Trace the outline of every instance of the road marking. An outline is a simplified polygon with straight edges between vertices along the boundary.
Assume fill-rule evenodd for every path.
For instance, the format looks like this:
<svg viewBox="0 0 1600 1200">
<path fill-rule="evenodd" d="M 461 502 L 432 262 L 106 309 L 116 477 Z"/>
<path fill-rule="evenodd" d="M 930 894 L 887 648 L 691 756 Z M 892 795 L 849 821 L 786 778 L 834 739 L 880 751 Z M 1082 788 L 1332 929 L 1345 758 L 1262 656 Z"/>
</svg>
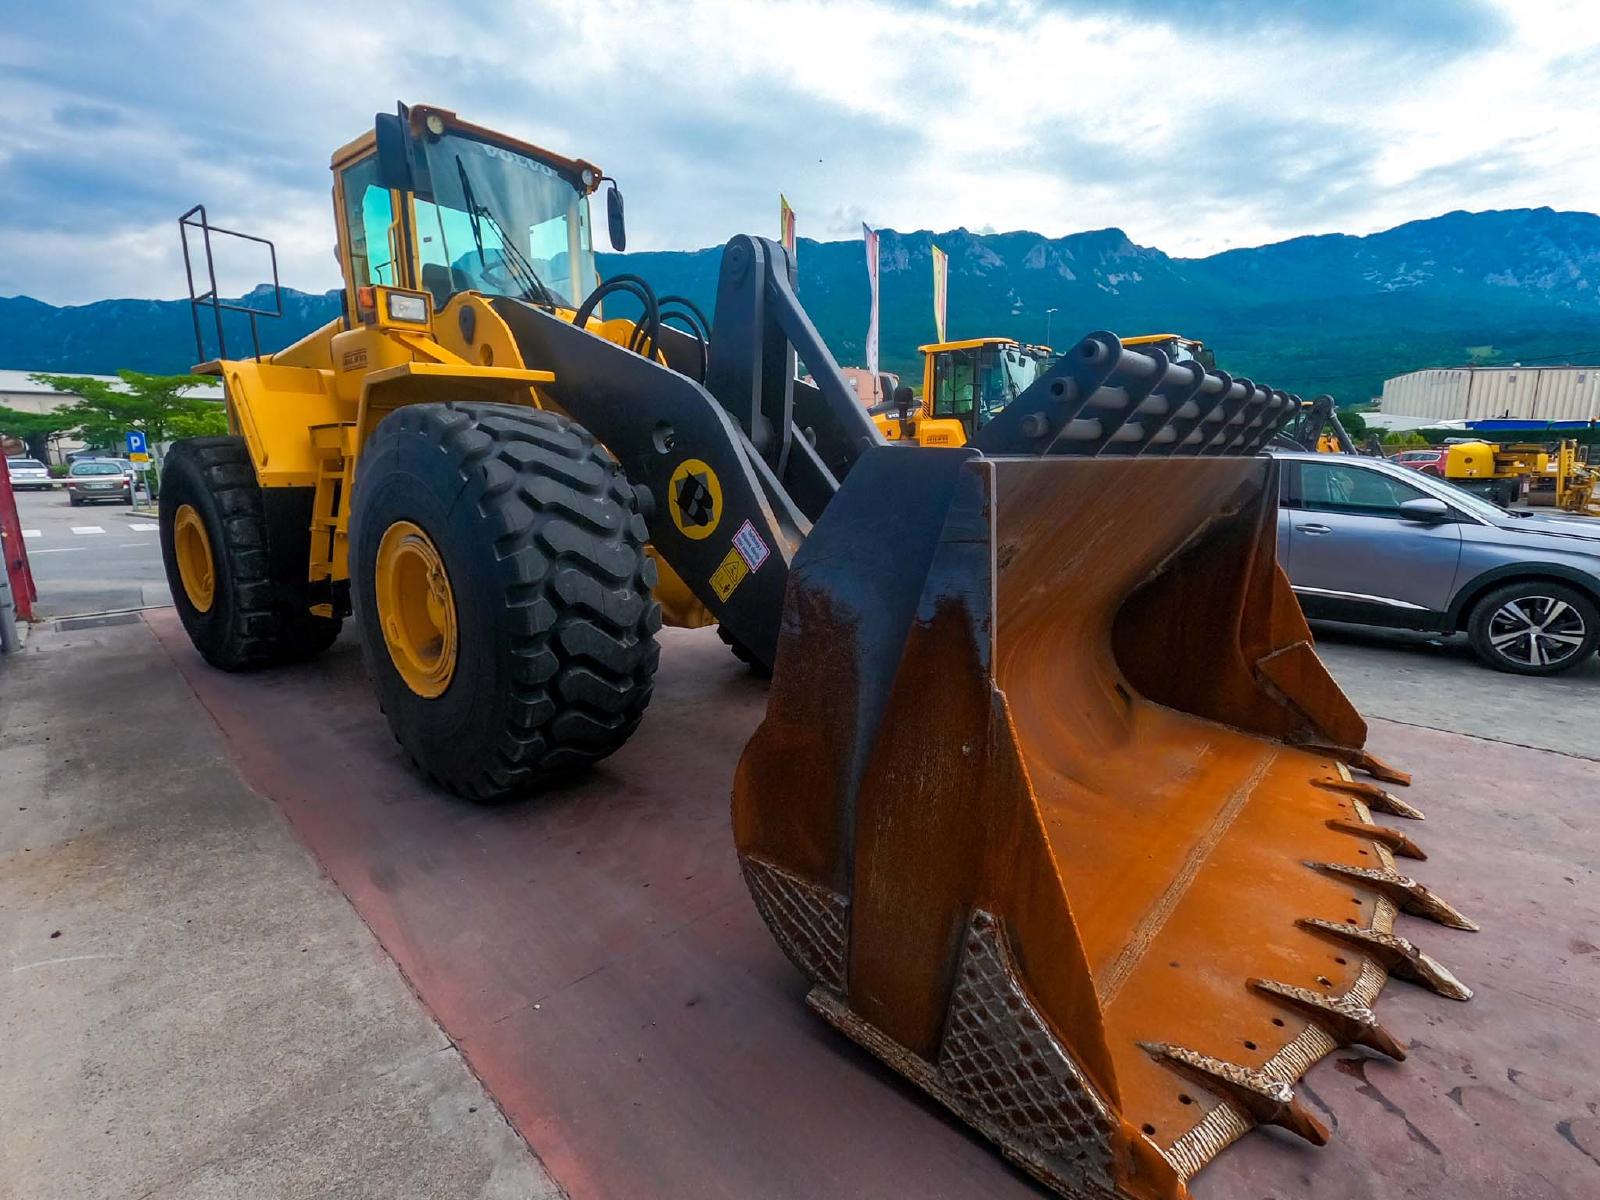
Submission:
<svg viewBox="0 0 1600 1200">
<path fill-rule="evenodd" d="M 24 529 L 22 532 L 25 539 L 36 539 L 42 537 L 42 531 L 37 529 Z"/>
<path fill-rule="evenodd" d="M 133 531 L 138 532 L 150 532 L 159 530 L 159 523 L 129 523 L 128 528 Z"/>
<path fill-rule="evenodd" d="M 48 553 L 77 552 L 83 552 L 90 548 L 84 547 L 57 547 L 30 551 L 30 556 L 35 555 L 40 555 Z"/>
<path fill-rule="evenodd" d="M 104 527 L 97 526 L 75 526 L 71 527 L 71 532 L 75 535 L 86 535 L 105 534 Z"/>
<path fill-rule="evenodd" d="M 142 541 L 123 543 L 116 544 L 113 548 L 142 548 L 146 547 L 150 544 Z"/>
<path fill-rule="evenodd" d="M 43 960 L 12 967 L 13 974 L 48 966 L 60 965 L 77 962 L 110 959 L 120 956 L 113 954 L 88 954 Z"/>
</svg>

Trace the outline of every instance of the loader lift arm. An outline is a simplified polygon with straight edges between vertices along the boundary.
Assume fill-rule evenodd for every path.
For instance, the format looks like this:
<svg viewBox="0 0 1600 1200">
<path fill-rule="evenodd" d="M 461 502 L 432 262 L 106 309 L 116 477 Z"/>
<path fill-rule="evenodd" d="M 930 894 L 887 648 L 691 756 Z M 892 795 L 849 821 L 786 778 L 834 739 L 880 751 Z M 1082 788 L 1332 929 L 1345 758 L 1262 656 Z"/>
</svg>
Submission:
<svg viewBox="0 0 1600 1200">
<path fill-rule="evenodd" d="M 774 660 L 789 564 L 816 519 L 833 499 L 842 478 L 867 450 L 883 444 L 794 293 L 792 259 L 784 248 L 768 239 L 740 236 L 724 249 L 714 324 L 707 345 L 708 374 L 704 386 L 681 369 L 693 359 L 691 337 L 669 327 L 657 328 L 663 362 L 592 334 L 557 315 L 519 299 L 495 298 L 491 305 L 513 334 L 526 361 L 544 363 L 556 374 L 548 392 L 563 411 L 595 435 L 621 462 L 631 481 L 651 497 L 645 513 L 654 546 L 732 636 L 768 667 Z M 695 510 L 681 490 L 686 486 L 710 493 L 709 511 Z M 796 351 L 804 356 L 817 385 L 795 380 Z"/>
</svg>

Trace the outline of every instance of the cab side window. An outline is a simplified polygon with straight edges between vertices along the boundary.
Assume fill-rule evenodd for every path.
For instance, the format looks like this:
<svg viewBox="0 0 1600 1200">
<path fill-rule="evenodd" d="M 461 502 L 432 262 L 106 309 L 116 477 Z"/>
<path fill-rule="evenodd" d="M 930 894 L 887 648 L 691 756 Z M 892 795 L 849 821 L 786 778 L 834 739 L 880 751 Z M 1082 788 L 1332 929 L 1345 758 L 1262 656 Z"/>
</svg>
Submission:
<svg viewBox="0 0 1600 1200">
<path fill-rule="evenodd" d="M 353 281 L 356 287 L 373 284 L 394 285 L 399 282 L 390 247 L 390 231 L 394 216 L 391 193 L 379 183 L 377 158 L 374 154 L 346 168 L 341 175 L 344 202 L 343 225 L 348 239 Z"/>
<path fill-rule="evenodd" d="M 1300 461 L 1297 507 L 1309 511 L 1332 512 L 1379 517 L 1399 518 L 1401 503 L 1428 496 L 1424 491 L 1383 473 L 1335 463 Z"/>
<path fill-rule="evenodd" d="M 942 353 L 935 363 L 935 394 L 932 411 L 933 417 L 968 417 L 973 410 L 976 375 L 976 350 L 962 350 Z"/>
</svg>

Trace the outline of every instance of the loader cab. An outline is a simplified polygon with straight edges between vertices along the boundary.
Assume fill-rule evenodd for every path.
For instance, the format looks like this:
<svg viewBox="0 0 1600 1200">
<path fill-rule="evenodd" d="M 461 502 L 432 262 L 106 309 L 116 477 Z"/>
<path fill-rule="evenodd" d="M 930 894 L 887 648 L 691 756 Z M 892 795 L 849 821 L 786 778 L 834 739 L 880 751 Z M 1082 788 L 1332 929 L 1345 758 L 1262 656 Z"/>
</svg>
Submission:
<svg viewBox="0 0 1600 1200">
<path fill-rule="evenodd" d="M 402 106 L 397 114 L 379 114 L 373 131 L 335 153 L 332 164 L 339 251 L 349 314 L 359 313 L 361 289 L 378 285 L 428 293 L 434 313 L 443 309 L 455 294 L 470 291 L 525 300 L 551 308 L 574 310 L 598 283 L 588 199 L 602 181 L 599 168 L 461 121 L 443 108 Z M 620 195 L 613 205 L 620 218 Z"/>
<path fill-rule="evenodd" d="M 1216 367 L 1215 355 L 1202 341 L 1174 333 L 1158 333 L 1121 339 L 1125 348 L 1148 348 L 1153 347 L 1165 350 L 1174 362 L 1197 362 L 1208 371 L 1214 371 Z"/>
<path fill-rule="evenodd" d="M 1049 348 L 1024 346 L 1009 338 L 983 338 L 930 344 L 918 348 L 924 359 L 923 385 L 924 427 L 920 440 L 922 445 L 941 444 L 963 445 L 1038 378 L 1049 361 Z M 949 432 L 949 442 L 933 441 L 941 432 Z"/>
</svg>

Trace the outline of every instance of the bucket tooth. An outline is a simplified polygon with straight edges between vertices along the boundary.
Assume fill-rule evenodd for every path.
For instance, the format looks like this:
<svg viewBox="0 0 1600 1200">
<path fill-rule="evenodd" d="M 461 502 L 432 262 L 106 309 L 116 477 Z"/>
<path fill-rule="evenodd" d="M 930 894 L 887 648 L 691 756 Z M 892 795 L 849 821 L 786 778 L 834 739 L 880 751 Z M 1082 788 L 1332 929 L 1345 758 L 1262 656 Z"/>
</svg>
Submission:
<svg viewBox="0 0 1600 1200">
<path fill-rule="evenodd" d="M 1358 750 L 1349 759 L 1349 765 L 1377 779 L 1407 787 L 1411 782 L 1410 774 L 1392 767 L 1381 759 L 1363 750 Z"/>
<path fill-rule="evenodd" d="M 1342 763 L 1361 771 L 1376 779 L 1402 786 L 1409 786 L 1411 779 L 1410 774 L 1393 767 L 1377 757 L 1363 750 L 1346 744 L 1317 741 L 1302 742 L 1303 749 L 1338 759 Z M 1342 773 L 1349 782 L 1348 769 L 1342 769 Z"/>
<path fill-rule="evenodd" d="M 1261 1071 L 1216 1058 L 1171 1043 L 1140 1043 L 1141 1047 L 1153 1057 L 1186 1075 L 1241 1110 L 1258 1125 L 1274 1125 L 1287 1130 L 1318 1146 L 1326 1145 L 1329 1138 L 1328 1130 L 1300 1104 L 1288 1083 L 1272 1078 Z"/>
<path fill-rule="evenodd" d="M 1362 883 L 1386 895 L 1406 912 L 1431 919 L 1450 928 L 1475 931 L 1481 927 L 1416 880 L 1391 869 L 1367 868 L 1329 862 L 1308 861 L 1306 865 L 1314 869 Z"/>
<path fill-rule="evenodd" d="M 1282 1001 L 1299 1010 L 1345 1045 L 1362 1045 L 1402 1062 L 1408 1056 L 1404 1047 L 1379 1024 L 1372 1008 L 1349 996 L 1331 996 L 1302 987 L 1270 980 L 1254 979 L 1249 982 L 1251 987 Z"/>
<path fill-rule="evenodd" d="M 1317 786 L 1330 790 L 1341 792 L 1360 798 L 1372 809 L 1387 814 L 1415 820 L 1424 820 L 1425 816 L 1421 810 L 1384 789 L 1368 783 L 1343 779 L 1316 781 Z"/>
<path fill-rule="evenodd" d="M 1427 854 L 1401 831 L 1367 822 L 1338 818 L 1327 821 L 1329 828 L 1373 840 L 1386 847 L 1397 855 L 1417 860 L 1426 860 Z"/>
<path fill-rule="evenodd" d="M 1462 1001 L 1470 1000 L 1474 994 L 1449 969 L 1404 937 L 1390 933 L 1317 918 L 1303 918 L 1296 923 L 1301 927 L 1319 932 L 1353 947 L 1377 961 L 1394 977 L 1426 987 L 1444 997 Z"/>
</svg>

